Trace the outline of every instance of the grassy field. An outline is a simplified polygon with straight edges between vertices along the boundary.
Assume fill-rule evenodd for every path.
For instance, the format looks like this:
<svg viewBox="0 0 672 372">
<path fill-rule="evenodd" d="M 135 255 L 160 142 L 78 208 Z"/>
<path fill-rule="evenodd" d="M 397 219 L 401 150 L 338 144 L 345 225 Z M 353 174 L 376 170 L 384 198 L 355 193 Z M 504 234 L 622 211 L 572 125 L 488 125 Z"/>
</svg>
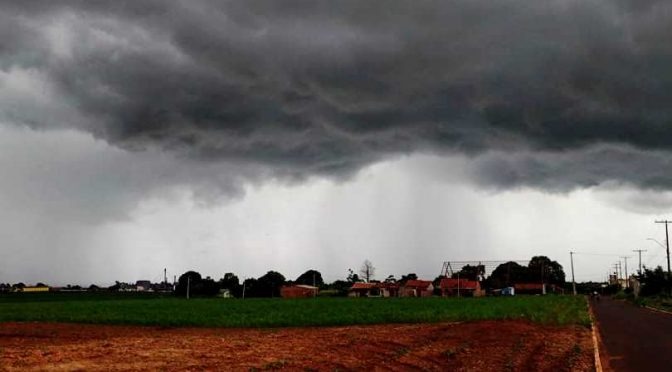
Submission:
<svg viewBox="0 0 672 372">
<path fill-rule="evenodd" d="M 585 297 L 557 296 L 528 296 L 448 299 L 444 298 L 410 298 L 376 299 L 326 298 L 290 300 L 284 299 L 185 299 L 170 297 L 102 294 L 16 294 L 0 296 L 0 321 L 38 321 L 175 326 L 242 327 L 319 326 L 335 325 L 464 321 L 491 319 L 525 319 L 546 324 L 579 324 L 586 325 L 590 323 Z"/>
</svg>

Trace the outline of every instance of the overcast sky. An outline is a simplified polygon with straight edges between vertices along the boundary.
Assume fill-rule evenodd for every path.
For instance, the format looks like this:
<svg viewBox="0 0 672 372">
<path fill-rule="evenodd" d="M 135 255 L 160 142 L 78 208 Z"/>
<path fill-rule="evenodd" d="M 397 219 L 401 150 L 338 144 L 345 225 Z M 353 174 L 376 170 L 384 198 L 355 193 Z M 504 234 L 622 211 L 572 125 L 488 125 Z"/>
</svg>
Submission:
<svg viewBox="0 0 672 372">
<path fill-rule="evenodd" d="M 90 1 L 0 2 L 0 282 L 108 284 L 115 280 L 162 279 L 164 266 L 172 277 L 192 268 L 217 279 L 230 270 L 243 277 L 257 277 L 272 269 L 292 279 L 311 267 L 322 272 L 327 280 L 342 278 L 368 258 L 375 264 L 378 278 L 414 272 L 430 280 L 439 274 L 443 260 L 522 260 L 542 254 L 560 262 L 569 275 L 569 250 L 575 250 L 576 280 L 602 280 L 620 255 L 631 255 L 630 272 L 637 266 L 634 249 L 647 249 L 642 263 L 652 266 L 664 263 L 664 250 L 646 237 L 664 240 L 664 228 L 652 221 L 667 217 L 672 204 L 672 4 L 666 1 L 529 1 L 255 1 L 186 1 Z"/>
</svg>

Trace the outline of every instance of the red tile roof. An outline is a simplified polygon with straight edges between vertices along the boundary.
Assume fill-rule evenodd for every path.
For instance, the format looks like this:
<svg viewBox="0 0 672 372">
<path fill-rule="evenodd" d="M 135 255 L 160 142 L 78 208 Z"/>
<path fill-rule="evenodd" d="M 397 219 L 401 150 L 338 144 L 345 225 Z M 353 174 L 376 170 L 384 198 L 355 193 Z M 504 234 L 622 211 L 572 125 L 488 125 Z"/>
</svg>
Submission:
<svg viewBox="0 0 672 372">
<path fill-rule="evenodd" d="M 447 278 L 443 278 L 440 283 L 440 289 L 456 289 L 458 288 L 468 290 L 474 290 L 478 289 L 480 285 L 479 285 L 478 281 L 473 281 L 465 279 Z"/>
<path fill-rule="evenodd" d="M 408 280 L 404 286 L 409 287 L 421 289 L 425 289 L 431 285 L 433 281 L 419 280 Z"/>
<path fill-rule="evenodd" d="M 370 289 L 375 288 L 377 287 L 377 283 L 371 283 L 359 282 L 355 282 L 357 283 L 353 283 L 352 287 L 350 288 L 351 290 L 356 289 Z"/>
</svg>

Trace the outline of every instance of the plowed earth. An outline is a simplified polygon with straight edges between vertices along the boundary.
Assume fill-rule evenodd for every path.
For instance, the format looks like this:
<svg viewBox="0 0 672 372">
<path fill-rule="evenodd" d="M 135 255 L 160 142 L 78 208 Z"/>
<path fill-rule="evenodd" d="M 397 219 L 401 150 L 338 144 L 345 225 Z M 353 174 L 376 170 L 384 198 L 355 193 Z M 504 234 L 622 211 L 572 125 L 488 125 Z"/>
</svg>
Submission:
<svg viewBox="0 0 672 372">
<path fill-rule="evenodd" d="M 483 321 L 470 323 L 385 325 L 311 328 L 240 329 L 186 328 L 171 328 L 45 323 L 0 323 L 0 371 L 59 370 L 113 371 L 194 370 L 326 370 L 359 370 L 512 371 L 593 371 L 593 350 L 590 329 L 578 326 L 557 327 L 540 325 L 522 321 Z"/>
</svg>

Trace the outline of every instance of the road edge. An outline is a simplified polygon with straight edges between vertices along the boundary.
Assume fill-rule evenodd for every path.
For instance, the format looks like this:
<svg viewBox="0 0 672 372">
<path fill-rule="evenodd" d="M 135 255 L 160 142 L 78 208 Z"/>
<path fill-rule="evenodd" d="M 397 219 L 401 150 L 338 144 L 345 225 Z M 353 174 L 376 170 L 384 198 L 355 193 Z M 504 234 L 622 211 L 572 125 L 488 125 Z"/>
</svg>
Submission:
<svg viewBox="0 0 672 372">
<path fill-rule="evenodd" d="M 600 355 L 598 338 L 599 338 L 597 330 L 597 323 L 596 318 L 593 311 L 592 304 L 588 300 L 588 306 L 589 314 L 591 321 L 591 327 L 592 337 L 594 348 L 594 364 L 596 372 L 603 372 Z"/>
<path fill-rule="evenodd" d="M 657 307 L 648 306 L 644 305 L 643 307 L 651 311 L 662 313 L 670 315 L 672 315 L 672 312 L 656 308 Z"/>
</svg>

